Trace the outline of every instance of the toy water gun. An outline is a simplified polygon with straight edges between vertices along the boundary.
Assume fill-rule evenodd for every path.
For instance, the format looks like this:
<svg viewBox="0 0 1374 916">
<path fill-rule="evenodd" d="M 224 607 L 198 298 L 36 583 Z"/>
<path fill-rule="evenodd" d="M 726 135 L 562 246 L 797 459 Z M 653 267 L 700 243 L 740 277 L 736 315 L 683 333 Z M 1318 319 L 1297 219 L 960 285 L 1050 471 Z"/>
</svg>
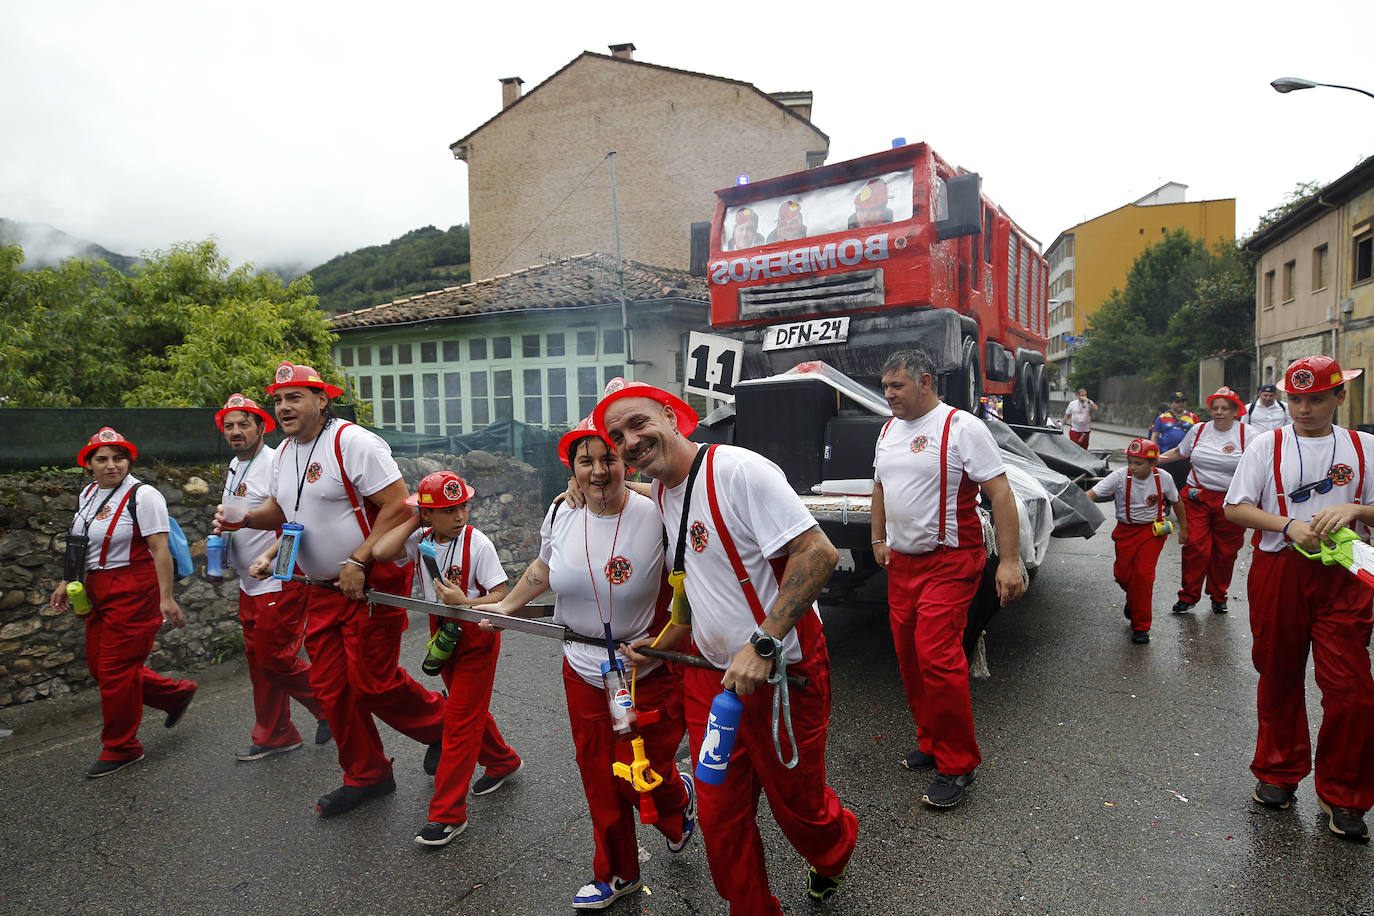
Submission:
<svg viewBox="0 0 1374 916">
<path fill-rule="evenodd" d="M 614 775 L 627 781 L 640 796 L 640 822 L 647 825 L 658 823 L 658 815 L 651 793 L 663 783 L 662 776 L 652 769 L 644 748 L 644 738 L 637 736 L 630 741 L 634 761 L 628 763 L 613 761 L 612 766 Z M 647 709 L 645 713 L 656 712 Z M 654 715 L 649 719 L 657 719 Z"/>
<path fill-rule="evenodd" d="M 1292 546 L 1309 559 L 1320 559 L 1325 566 L 1340 565 L 1367 585 L 1374 587 L 1374 548 L 1362 541 L 1356 533 L 1349 528 L 1343 527 L 1324 537 L 1319 551 L 1312 554 L 1296 544 Z"/>
</svg>

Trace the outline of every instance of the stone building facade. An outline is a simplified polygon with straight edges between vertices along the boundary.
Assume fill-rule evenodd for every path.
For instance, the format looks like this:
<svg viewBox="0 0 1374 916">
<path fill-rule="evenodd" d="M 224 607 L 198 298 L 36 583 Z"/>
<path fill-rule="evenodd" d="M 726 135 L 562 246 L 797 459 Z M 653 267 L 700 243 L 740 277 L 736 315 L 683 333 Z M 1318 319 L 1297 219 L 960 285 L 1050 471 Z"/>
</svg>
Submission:
<svg viewBox="0 0 1374 916">
<path fill-rule="evenodd" d="M 764 179 L 824 163 L 829 138 L 810 122 L 811 92 L 764 93 L 751 83 L 634 61 L 632 44 L 612 46 L 612 55 L 584 52 L 523 96 L 520 79 L 502 79 L 504 106 L 498 114 L 451 145 L 455 157 L 467 163 L 473 278 L 488 278 L 564 256 L 616 252 L 609 152 L 613 152 L 623 258 L 684 271 L 689 265 L 691 224 L 711 220 L 715 207 L 714 190 L 733 185 L 741 174 Z"/>
<path fill-rule="evenodd" d="M 96 688 L 85 664 L 83 619 L 50 609 L 48 596 L 61 578 L 65 539 L 85 476 L 75 472 L 38 472 L 0 476 L 0 708 Z M 159 489 L 190 541 L 198 572 L 176 584 L 175 595 L 188 621 L 185 629 L 160 631 L 148 664 L 166 674 L 195 670 L 242 655 L 243 639 L 237 616 L 238 580 L 231 574 L 214 586 L 203 579 L 204 541 L 219 489 L 206 481 L 218 481 L 222 468 L 135 468 L 135 477 Z M 506 572 L 514 583 L 538 552 L 538 531 L 545 507 L 541 504 L 539 475 L 534 468 L 504 456 L 475 451 L 462 456 L 428 455 L 416 459 L 396 458 L 411 490 L 420 477 L 439 469 L 455 470 L 476 489 L 469 522 L 491 536 Z"/>
</svg>

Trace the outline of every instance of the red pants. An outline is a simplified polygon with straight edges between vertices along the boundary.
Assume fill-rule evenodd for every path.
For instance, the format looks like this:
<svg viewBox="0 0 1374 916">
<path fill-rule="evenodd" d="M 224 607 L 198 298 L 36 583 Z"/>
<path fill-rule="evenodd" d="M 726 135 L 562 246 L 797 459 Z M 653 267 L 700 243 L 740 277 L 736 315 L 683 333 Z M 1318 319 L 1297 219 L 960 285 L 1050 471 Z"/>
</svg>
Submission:
<svg viewBox="0 0 1374 916">
<path fill-rule="evenodd" d="M 610 883 L 613 876 L 632 881 L 640 875 L 635 813 L 642 798 L 627 781 L 612 772 L 612 762 L 630 763 L 634 757 L 628 740 L 618 740 L 613 732 L 604 689 L 588 683 L 564 661 L 563 679 L 578 767 L 589 806 L 594 835 L 593 879 Z M 635 704 L 640 720 L 640 732 L 652 770 L 662 777 L 662 784 L 649 795 L 658 814 L 657 829 L 671 842 L 681 841 L 682 815 L 688 804 L 687 792 L 677 774 L 675 757 L 685 730 L 680 678 L 664 667 L 636 680 Z"/>
<path fill-rule="evenodd" d="M 1087 449 L 1089 444 L 1090 431 L 1077 432 L 1079 431 L 1069 430 L 1068 434 L 1071 441 L 1078 445 L 1083 449 Z"/>
<path fill-rule="evenodd" d="M 461 825 L 467 820 L 467 797 L 475 765 L 480 763 L 495 776 L 505 775 L 520 767 L 521 759 L 506 743 L 489 711 L 490 702 L 501 642 L 500 633 L 484 633 L 476 624 L 461 622 L 463 634 L 449 662 L 441 670 L 440 675 L 449 692 L 443 710 L 443 753 L 435 778 L 435 790 L 430 802 L 428 821 Z M 437 627 L 439 618 L 430 616 L 431 636 Z"/>
<path fill-rule="evenodd" d="M 1116 582 L 1126 593 L 1126 607 L 1130 614 L 1132 630 L 1147 631 L 1151 628 L 1153 591 L 1157 562 L 1167 537 L 1153 534 L 1153 523 L 1129 524 L 1119 521 L 1112 533 L 1116 557 L 1113 571 Z"/>
<path fill-rule="evenodd" d="M 1326 567 L 1287 548 L 1278 554 L 1256 550 L 1248 579 L 1254 665 L 1258 673 L 1258 736 L 1251 770 L 1259 780 L 1293 789 L 1313 768 L 1304 692 L 1309 645 L 1314 659 L 1315 678 L 1322 695 L 1323 717 L 1317 740 L 1315 786 L 1318 795 L 1332 805 L 1366 811 L 1374 806 L 1374 682 L 1370 668 L 1371 607 L 1374 591 L 1339 567 Z"/>
<path fill-rule="evenodd" d="M 923 750 L 935 756 L 938 772 L 949 774 L 971 773 L 982 760 L 975 736 L 967 662 L 962 643 L 970 604 L 977 593 L 986 560 L 986 547 L 979 546 L 943 549 L 912 557 L 892 550 L 887 568 L 890 621 L 899 669 Z"/>
<path fill-rule="evenodd" d="M 144 666 L 162 623 L 157 575 L 151 559 L 126 567 L 88 572 L 84 585 L 94 609 L 87 617 L 85 639 L 88 669 L 99 685 L 103 721 L 101 761 L 117 761 L 137 758 L 144 752 L 137 736 L 144 704 L 168 713 L 182 706 L 197 685 L 189 680 L 173 681 Z"/>
<path fill-rule="evenodd" d="M 323 717 L 322 706 L 315 700 L 309 681 L 309 664 L 298 656 L 304 639 L 304 584 L 285 582 L 281 591 L 252 596 L 239 591 L 239 617 L 244 633 L 246 658 L 252 687 L 256 720 L 251 739 L 253 744 L 265 747 L 281 747 L 300 743 L 301 737 L 291 720 L 289 700 L 294 697 L 317 719 Z"/>
<path fill-rule="evenodd" d="M 731 916 L 779 916 L 783 911 L 768 885 L 763 847 L 756 821 L 760 790 L 766 793 L 773 818 L 796 851 L 823 876 L 835 876 L 844 870 L 857 842 L 857 817 L 842 805 L 825 780 L 825 749 L 830 707 L 830 667 L 824 639 L 820 636 L 802 662 L 787 669 L 810 679 L 807 688 L 791 690 L 791 709 L 800 761 L 790 771 L 779 761 L 770 736 L 773 687 L 767 684 L 751 695 L 741 696 L 743 710 L 724 784 L 717 786 L 697 782 L 699 820 L 714 885 L 721 897 L 729 901 Z M 687 727 L 693 760 L 698 758 L 711 703 L 721 689 L 721 673 L 688 667 L 683 673 Z M 790 758 L 792 752 L 784 731 L 780 739 L 784 755 Z"/>
<path fill-rule="evenodd" d="M 373 714 L 398 731 L 426 745 L 440 740 L 443 734 L 444 697 L 417 684 L 399 664 L 400 638 L 408 623 L 405 610 L 349 600 L 342 592 L 306 585 L 303 599 L 307 622 L 305 642 L 310 661 L 310 683 L 330 725 L 347 785 L 368 785 L 389 777 L 392 768 L 372 719 Z"/>
<path fill-rule="evenodd" d="M 1188 540 L 1182 551 L 1182 584 L 1178 594 L 1179 600 L 1192 605 L 1199 602 L 1206 580 L 1206 592 L 1213 601 L 1226 601 L 1236 559 L 1244 540 L 1244 528 L 1226 520 L 1223 510 L 1224 492 L 1203 489 L 1198 500 L 1187 498 L 1186 491 L 1182 501 L 1188 528 Z"/>
</svg>

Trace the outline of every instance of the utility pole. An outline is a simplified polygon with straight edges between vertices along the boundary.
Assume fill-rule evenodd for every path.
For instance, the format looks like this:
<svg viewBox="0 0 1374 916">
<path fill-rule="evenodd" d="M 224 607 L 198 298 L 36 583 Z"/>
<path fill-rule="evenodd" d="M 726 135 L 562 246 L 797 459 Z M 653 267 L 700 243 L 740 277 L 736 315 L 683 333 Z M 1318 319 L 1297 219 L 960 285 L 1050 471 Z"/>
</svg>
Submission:
<svg viewBox="0 0 1374 916">
<path fill-rule="evenodd" d="M 610 162 L 610 175 L 613 204 L 613 217 L 616 247 L 616 265 L 619 283 L 619 294 L 622 323 L 622 340 L 626 367 L 633 367 L 635 363 L 632 354 L 630 328 L 628 324 L 627 307 L 625 290 L 623 261 L 621 251 L 621 245 L 614 160 L 615 152 L 611 151 L 606 155 Z M 629 373 L 633 381 L 633 368 Z"/>
</svg>

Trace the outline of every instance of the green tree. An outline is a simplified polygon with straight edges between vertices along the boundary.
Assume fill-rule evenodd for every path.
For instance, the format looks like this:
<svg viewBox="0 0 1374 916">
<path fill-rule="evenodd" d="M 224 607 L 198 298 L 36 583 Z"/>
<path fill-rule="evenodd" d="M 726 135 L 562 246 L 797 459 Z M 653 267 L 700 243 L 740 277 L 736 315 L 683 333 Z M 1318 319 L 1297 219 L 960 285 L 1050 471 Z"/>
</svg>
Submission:
<svg viewBox="0 0 1374 916">
<path fill-rule="evenodd" d="M 8 406 L 78 406 L 179 407 L 220 405 L 236 390 L 261 399 L 263 387 L 281 360 L 313 365 L 331 382 L 343 381 L 330 352 L 334 338 L 306 276 L 286 286 L 275 274 L 256 274 L 251 264 L 233 268 L 211 240 L 146 254 L 147 262 L 123 276 L 101 261 L 71 259 L 55 267 L 20 273 L 23 252 L 11 247 L 0 251 L 0 399 Z"/>
</svg>

